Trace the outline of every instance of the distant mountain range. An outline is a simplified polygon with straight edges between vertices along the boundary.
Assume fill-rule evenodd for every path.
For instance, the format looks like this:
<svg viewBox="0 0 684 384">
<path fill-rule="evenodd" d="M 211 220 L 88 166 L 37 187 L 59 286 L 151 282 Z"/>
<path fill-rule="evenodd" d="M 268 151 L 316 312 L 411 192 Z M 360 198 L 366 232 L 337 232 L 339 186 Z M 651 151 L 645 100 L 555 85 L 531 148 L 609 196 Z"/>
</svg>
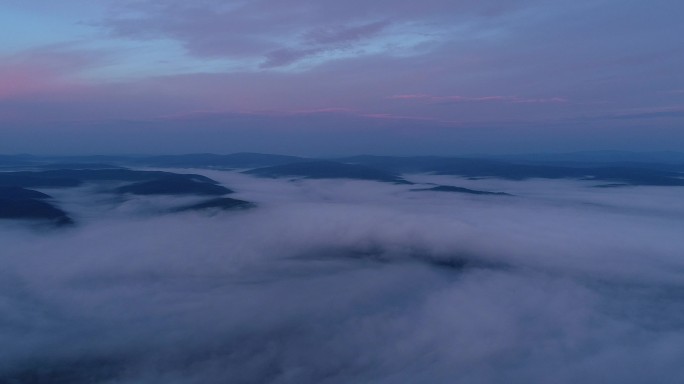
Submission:
<svg viewBox="0 0 684 384">
<path fill-rule="evenodd" d="M 348 164 L 339 162 L 327 161 L 302 161 L 294 163 L 253 169 L 245 172 L 244 173 L 261 177 L 270 177 L 274 178 L 283 177 L 299 177 L 313 179 L 338 179 L 342 178 L 347 179 L 367 180 L 405 184 L 411 184 L 396 173 L 370 167 L 364 165 Z"/>
<path fill-rule="evenodd" d="M 0 155 L 0 218 L 47 219 L 62 224 L 71 223 L 72 219 L 48 196 L 34 188 L 69 188 L 91 183 L 101 183 L 106 192 L 122 195 L 185 195 L 212 196 L 212 200 L 179 208 L 175 211 L 210 209 L 239 209 L 251 207 L 252 203 L 223 197 L 234 191 L 202 175 L 152 170 L 134 170 L 127 167 L 232 169 L 257 177 L 319 179 L 346 179 L 365 180 L 399 184 L 413 184 L 405 179 L 407 174 L 424 173 L 461 176 L 469 178 L 499 178 L 517 180 L 536 178 L 559 179 L 563 178 L 593 181 L 599 187 L 644 186 L 684 186 L 684 153 L 674 152 L 642 153 L 605 151 L 550 155 L 546 154 L 479 157 L 399 156 L 357 156 L 329 159 L 316 159 L 291 156 L 253 153 L 241 153 L 225 155 L 201 154 L 158 156 L 85 156 L 53 157 L 22 155 Z M 479 191 L 457 186 L 435 186 L 413 190 L 423 191 L 464 193 L 478 195 L 507 195 L 502 192 Z"/>
<path fill-rule="evenodd" d="M 684 165 L 684 152 L 667 151 L 653 152 L 644 152 L 618 151 L 615 150 L 611 151 L 585 151 L 565 153 L 557 153 L 545 154 L 541 153 L 533 154 L 502 155 L 498 156 L 482 156 L 508 161 L 523 161 L 549 163 L 561 163 L 565 162 L 576 163 L 614 163 L 673 164 Z"/>
<path fill-rule="evenodd" d="M 460 193 L 476 195 L 489 195 L 508 196 L 512 196 L 511 194 L 500 192 L 494 192 L 478 190 L 475 190 L 467 188 L 451 186 L 441 185 L 429 188 L 412 189 L 412 191 L 421 192 L 443 192 Z"/>
<path fill-rule="evenodd" d="M 197 210 L 212 208 L 228 209 L 233 208 L 246 208 L 250 203 L 233 199 L 216 199 L 216 197 L 232 193 L 233 191 L 204 176 L 193 174 L 181 174 L 172 172 L 135 170 L 105 166 L 101 169 L 93 169 L 92 165 L 82 170 L 77 163 L 73 169 L 5 171 L 0 173 L 0 219 L 23 219 L 48 221 L 58 225 L 72 224 L 73 220 L 66 212 L 59 208 L 56 202 L 47 194 L 28 188 L 71 188 L 90 183 L 99 184 L 104 192 L 122 195 L 183 195 L 214 196 L 213 200 L 179 208 L 178 211 Z M 113 181 L 116 186 L 110 186 Z"/>
<path fill-rule="evenodd" d="M 213 154 L 197 154 L 154 156 L 80 156 L 54 157 L 23 155 L 0 155 L 0 169 L 22 167 L 28 170 L 65 169 L 78 169 L 83 170 L 125 167 L 192 168 L 238 169 L 247 170 L 280 166 L 285 168 L 251 172 L 256 175 L 264 175 L 269 172 L 278 177 L 285 176 L 282 172 L 291 172 L 290 176 L 298 176 L 312 178 L 331 177 L 336 178 L 340 177 L 378 179 L 397 177 L 403 173 L 431 173 L 459 175 L 469 177 L 494 177 L 512 179 L 541 178 L 583 178 L 635 185 L 682 185 L 681 175 L 684 170 L 684 152 L 656 152 L 592 151 L 558 154 L 542 154 L 450 157 L 438 156 L 358 156 L 321 159 L 282 155 L 251 153 L 239 153 L 223 155 Z M 338 164 L 364 166 L 366 170 L 347 168 Z M 366 177 L 374 172 L 386 172 L 384 176 L 379 175 Z M 308 165 L 294 165 L 301 163 Z"/>
<path fill-rule="evenodd" d="M 250 153 L 238 153 L 227 155 L 205 154 L 170 155 L 166 156 L 143 157 L 130 160 L 137 165 L 165 167 L 195 167 L 240 168 L 253 168 L 289 164 L 301 161 L 306 161 L 306 159 L 294 156 L 264 154 Z"/>
<path fill-rule="evenodd" d="M 568 165 L 536 164 L 488 159 L 431 157 L 394 157 L 372 156 L 357 156 L 338 160 L 348 163 L 362 165 L 399 173 L 431 173 L 447 175 L 456 175 L 475 178 L 491 177 L 518 180 L 533 178 L 545 178 L 556 179 L 565 178 L 604 181 L 629 185 L 637 185 L 684 186 L 683 172 L 672 170 L 672 165 L 651 164 L 647 166 L 639 164 L 622 165 L 610 163 L 599 165 L 593 163 L 589 165 L 578 164 Z"/>
<path fill-rule="evenodd" d="M 0 155 L 0 168 L 53 171 L 52 183 L 74 183 L 73 178 L 58 167 L 68 168 L 71 173 L 78 171 L 82 177 L 89 171 L 97 171 L 99 177 L 118 177 L 128 171 L 118 167 L 196 168 L 245 169 L 249 174 L 265 177 L 344 178 L 406 183 L 400 174 L 413 173 L 431 173 L 479 178 L 488 177 L 511 179 L 546 178 L 568 178 L 594 180 L 615 184 L 679 186 L 684 185 L 684 152 L 658 152 L 642 153 L 615 151 L 595 151 L 560 154 L 542 154 L 478 157 L 402 156 L 373 156 L 367 155 L 328 159 L 318 159 L 281 155 L 250 153 L 240 153 L 224 155 L 200 154 L 158 156 L 97 156 L 45 157 L 25 155 Z M 14 176 L 29 179 L 35 176 L 32 172 Z M 110 173 L 102 173 L 108 168 Z"/>
</svg>

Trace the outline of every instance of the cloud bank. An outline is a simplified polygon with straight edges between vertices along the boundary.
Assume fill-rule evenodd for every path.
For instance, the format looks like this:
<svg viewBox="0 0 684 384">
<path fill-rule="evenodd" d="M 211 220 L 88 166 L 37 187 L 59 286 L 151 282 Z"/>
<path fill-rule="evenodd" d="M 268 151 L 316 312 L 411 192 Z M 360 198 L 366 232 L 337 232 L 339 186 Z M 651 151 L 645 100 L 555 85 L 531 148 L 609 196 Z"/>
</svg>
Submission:
<svg viewBox="0 0 684 384">
<path fill-rule="evenodd" d="M 49 192 L 83 224 L 68 230 L 37 232 L 19 224 L 1 223 L 0 318 L 0 378 L 6 381 L 66 381 L 72 383 L 337 383 L 360 382 L 395 383 L 451 383 L 601 382 L 608 383 L 677 382 L 684 378 L 680 357 L 684 351 L 681 250 L 683 246 L 678 226 L 684 215 L 678 188 L 636 187 L 600 190 L 582 182 L 470 180 L 447 176 L 411 175 L 410 180 L 508 192 L 516 196 L 478 196 L 433 192 L 412 192 L 410 186 L 358 181 L 257 179 L 234 172 L 200 171 L 236 191 L 234 197 L 256 202 L 258 209 L 210 215 L 196 213 L 160 215 L 167 208 L 192 200 L 142 197 L 124 201 L 96 194 L 88 188 Z"/>
</svg>

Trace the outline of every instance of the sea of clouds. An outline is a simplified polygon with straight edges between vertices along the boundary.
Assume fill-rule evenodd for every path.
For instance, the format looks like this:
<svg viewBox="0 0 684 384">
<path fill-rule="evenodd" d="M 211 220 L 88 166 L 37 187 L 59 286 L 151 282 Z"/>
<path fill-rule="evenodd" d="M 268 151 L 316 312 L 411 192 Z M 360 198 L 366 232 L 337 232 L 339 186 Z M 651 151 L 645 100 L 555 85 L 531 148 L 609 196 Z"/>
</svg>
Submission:
<svg viewBox="0 0 684 384">
<path fill-rule="evenodd" d="M 0 222 L 0 383 L 203 383 L 684 383 L 684 200 L 681 187 L 593 188 L 594 182 L 566 180 L 469 180 L 452 176 L 406 175 L 412 181 L 511 193 L 513 197 L 410 191 L 418 186 L 347 180 L 295 180 L 259 179 L 232 171 L 184 170 L 204 174 L 237 191 L 233 197 L 258 203 L 258 208 L 244 211 L 167 213 L 168 209 L 196 201 L 200 198 L 140 197 L 125 199 L 97 192 L 97 186 L 49 191 L 78 223 L 74 228 L 48 229 L 15 222 Z"/>
</svg>

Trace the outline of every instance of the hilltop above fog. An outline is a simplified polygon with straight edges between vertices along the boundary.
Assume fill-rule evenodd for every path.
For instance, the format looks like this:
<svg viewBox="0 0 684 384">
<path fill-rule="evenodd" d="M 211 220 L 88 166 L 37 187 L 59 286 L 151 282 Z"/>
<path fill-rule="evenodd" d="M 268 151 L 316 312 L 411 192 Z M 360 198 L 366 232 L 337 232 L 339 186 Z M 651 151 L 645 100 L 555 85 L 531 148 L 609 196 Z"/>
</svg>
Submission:
<svg viewBox="0 0 684 384">
<path fill-rule="evenodd" d="M 0 179 L 0 383 L 138 384 L 143 383 L 397 383 L 589 383 L 628 384 L 683 382 L 684 326 L 682 238 L 684 211 L 680 173 L 657 164 L 641 167 L 614 163 L 564 166 L 492 159 L 364 156 L 340 159 L 310 159 L 251 154 L 235 156 L 126 157 L 43 158 L 23 157 L 4 163 Z"/>
<path fill-rule="evenodd" d="M 97 192 L 124 195 L 224 196 L 233 192 L 230 188 L 204 176 L 177 172 L 144 170 L 139 168 L 183 168 L 237 170 L 256 177 L 295 179 L 345 179 L 384 182 L 411 185 L 406 175 L 417 174 L 452 175 L 474 179 L 491 178 L 515 180 L 542 179 L 571 179 L 592 182 L 598 187 L 653 186 L 684 186 L 684 155 L 673 153 L 636 154 L 621 152 L 583 152 L 574 154 L 501 156 L 494 158 L 441 157 L 435 156 L 402 157 L 384 156 L 359 156 L 331 159 L 316 159 L 291 156 L 250 153 L 240 153 L 227 155 L 205 154 L 175 155 L 146 157 L 108 156 L 85 156 L 47 157 L 24 155 L 0 156 L 0 186 L 5 189 L 0 199 L 0 218 L 11 219 L 47 220 L 60 224 L 72 223 L 73 219 L 60 207 L 59 202 L 38 190 L 56 188 L 60 189 L 76 188 L 85 185 L 99 185 Z M 417 186 L 413 191 L 425 191 L 506 196 L 507 192 L 470 189 L 460 185 L 432 185 Z M 249 207 L 250 203 L 242 200 L 230 201 L 224 199 L 199 201 L 172 210 L 194 209 Z"/>
</svg>

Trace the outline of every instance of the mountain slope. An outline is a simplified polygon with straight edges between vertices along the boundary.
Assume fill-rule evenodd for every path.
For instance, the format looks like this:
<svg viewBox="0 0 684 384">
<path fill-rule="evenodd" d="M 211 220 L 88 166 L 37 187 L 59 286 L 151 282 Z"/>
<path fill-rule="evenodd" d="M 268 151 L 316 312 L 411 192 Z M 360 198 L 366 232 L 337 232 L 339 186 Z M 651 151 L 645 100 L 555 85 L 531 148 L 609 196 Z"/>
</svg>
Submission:
<svg viewBox="0 0 684 384">
<path fill-rule="evenodd" d="M 286 177 L 299 177 L 313 179 L 338 179 L 342 178 L 347 179 L 368 180 L 397 183 L 408 184 L 408 182 L 396 174 L 389 172 L 360 165 L 347 164 L 329 161 L 310 161 L 283 165 L 253 169 L 245 172 L 244 173 L 261 177 L 269 177 L 273 178 Z"/>
</svg>

